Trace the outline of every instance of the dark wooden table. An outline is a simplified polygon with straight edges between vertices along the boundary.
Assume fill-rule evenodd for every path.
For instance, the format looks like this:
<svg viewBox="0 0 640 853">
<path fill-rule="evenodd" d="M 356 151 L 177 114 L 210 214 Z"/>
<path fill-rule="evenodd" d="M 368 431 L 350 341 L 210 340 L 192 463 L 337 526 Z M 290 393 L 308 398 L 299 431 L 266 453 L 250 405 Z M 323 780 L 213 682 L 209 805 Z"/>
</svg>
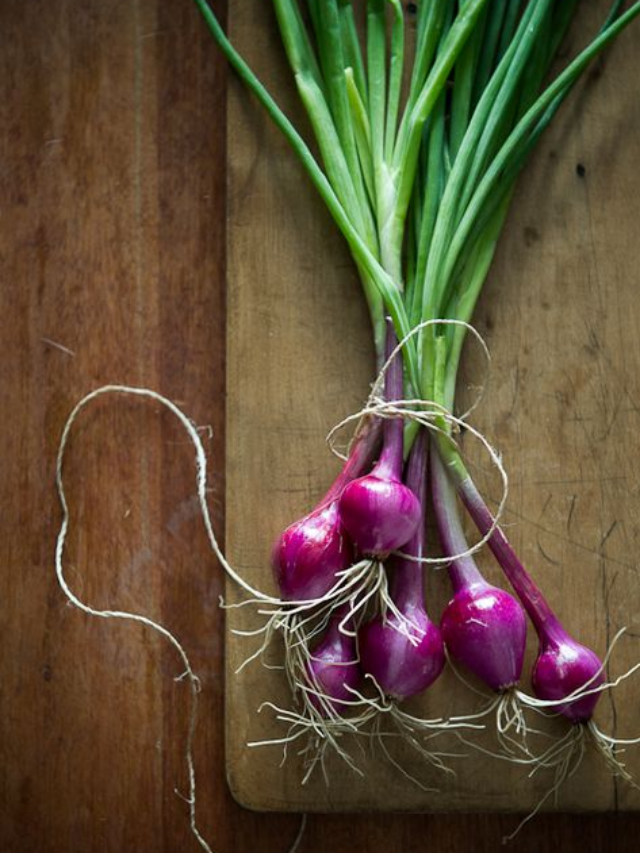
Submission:
<svg viewBox="0 0 640 853">
<path fill-rule="evenodd" d="M 1 0 L 0 5 L 0 321 L 2 330 L 0 484 L 0 853 L 70 853 L 199 850 L 189 831 L 187 806 L 173 791 L 187 789 L 183 757 L 188 695 L 175 654 L 144 628 L 88 618 L 67 606 L 53 574 L 53 551 L 60 513 L 53 486 L 55 452 L 66 414 L 84 393 L 106 382 L 150 386 L 177 401 L 198 424 L 210 426 L 211 503 L 218 532 L 224 521 L 225 274 L 225 67 L 189 0 Z M 111 398 L 88 409 L 73 437 L 66 472 L 72 515 L 66 573 L 76 591 L 95 606 L 137 610 L 161 621 L 181 638 L 203 683 L 196 747 L 201 826 L 216 851 L 285 851 L 298 828 L 296 817 L 248 813 L 235 804 L 226 789 L 223 748 L 223 617 L 216 604 L 223 584 L 194 505 L 193 452 L 171 417 L 154 404 Z M 300 851 L 328 850 L 493 851 L 514 820 L 499 817 L 349 816 L 312 816 Z M 640 827 L 639 818 L 555 816 L 538 818 L 515 842 L 520 851 L 633 850 Z M 212 4 L 223 16 L 225 3 Z"/>
</svg>

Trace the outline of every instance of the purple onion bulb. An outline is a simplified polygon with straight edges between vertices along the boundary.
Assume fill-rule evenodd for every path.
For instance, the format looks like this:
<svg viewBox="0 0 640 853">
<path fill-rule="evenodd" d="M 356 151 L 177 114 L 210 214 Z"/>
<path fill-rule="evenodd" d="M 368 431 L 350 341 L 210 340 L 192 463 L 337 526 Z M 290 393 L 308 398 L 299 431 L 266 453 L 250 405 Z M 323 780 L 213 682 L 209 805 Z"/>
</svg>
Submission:
<svg viewBox="0 0 640 853">
<path fill-rule="evenodd" d="M 446 607 L 441 622 L 442 635 L 447 648 L 453 659 L 461 663 L 494 691 L 500 692 L 508 689 L 518 682 L 522 671 L 526 641 L 526 622 L 524 613 L 518 602 L 510 594 L 483 581 L 476 581 L 459 589 Z"/>
<path fill-rule="evenodd" d="M 362 680 L 362 674 L 358 658 L 355 637 L 342 633 L 339 628 L 340 617 L 336 616 L 332 621 L 325 635 L 318 646 L 314 650 L 308 664 L 309 683 L 324 695 L 322 701 L 311 694 L 311 700 L 316 708 L 322 713 L 326 713 L 323 703 L 327 703 L 335 711 L 341 714 L 345 711 L 344 702 L 353 701 L 355 697 L 351 691 L 358 688 Z"/>
<path fill-rule="evenodd" d="M 286 600 L 303 601 L 319 598 L 326 594 L 338 580 L 337 573 L 349 567 L 353 561 L 353 549 L 342 524 L 336 500 L 318 509 L 287 527 L 278 538 L 272 550 L 272 563 L 275 579 L 282 595 Z"/>
<path fill-rule="evenodd" d="M 343 524 L 354 543 L 363 554 L 383 559 L 391 552 L 402 547 L 412 538 L 420 522 L 421 514 L 420 504 L 414 493 L 396 478 L 379 476 L 375 468 L 372 473 L 351 482 L 344 490 L 339 502 L 339 509 Z"/>
<path fill-rule="evenodd" d="M 364 672 L 373 676 L 385 694 L 397 700 L 404 700 L 421 692 L 431 685 L 440 674 L 444 666 L 444 650 L 440 629 L 430 620 L 423 606 L 414 605 L 405 608 L 403 621 L 395 614 L 391 613 L 386 621 L 379 617 L 362 627 L 359 636 L 359 642 L 361 661 Z M 414 638 L 415 644 L 408 637 Z"/>
<path fill-rule="evenodd" d="M 354 543 L 364 555 L 383 559 L 392 551 L 402 547 L 412 538 L 418 527 L 421 517 L 421 505 L 414 492 L 402 483 L 403 451 L 403 423 L 401 418 L 386 418 L 383 427 L 383 446 L 378 462 L 369 474 L 355 479 L 346 486 L 340 498 L 339 509 L 345 527 Z M 397 400 L 403 396 L 403 374 L 402 359 L 398 354 L 389 364 L 385 378 L 384 392 L 386 400 Z M 390 357 L 397 343 L 397 339 L 392 322 L 388 318 L 385 352 L 386 359 Z"/>
<path fill-rule="evenodd" d="M 540 650 L 532 671 L 532 684 L 535 695 L 542 700 L 560 700 L 568 696 L 586 685 L 586 690 L 598 687 L 604 683 L 603 664 L 595 652 L 573 639 L 555 619 L 555 624 L 545 626 L 546 630 L 541 635 Z M 583 697 L 551 708 L 574 722 L 585 722 L 590 719 L 600 696 L 599 691 Z"/>
</svg>

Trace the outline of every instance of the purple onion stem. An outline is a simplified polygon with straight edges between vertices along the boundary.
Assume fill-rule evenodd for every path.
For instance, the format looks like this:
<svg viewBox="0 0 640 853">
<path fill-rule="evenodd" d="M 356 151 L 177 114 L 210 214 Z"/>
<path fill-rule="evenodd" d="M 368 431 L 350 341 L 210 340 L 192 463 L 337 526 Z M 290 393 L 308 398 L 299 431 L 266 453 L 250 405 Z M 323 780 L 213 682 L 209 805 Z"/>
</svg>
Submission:
<svg viewBox="0 0 640 853">
<path fill-rule="evenodd" d="M 428 448 L 425 431 L 421 430 L 415 440 L 409 458 L 406 471 L 405 484 L 419 499 L 421 510 L 421 519 L 412 538 L 401 550 L 412 557 L 422 558 L 424 551 L 426 512 L 426 480 Z M 390 585 L 392 599 L 401 612 L 405 612 L 407 605 L 424 603 L 424 575 L 422 563 L 397 557 L 393 561 L 394 571 Z"/>
<path fill-rule="evenodd" d="M 538 633 L 549 637 L 555 633 L 560 626 L 558 620 L 541 592 L 521 562 L 500 528 L 496 527 L 488 540 L 489 547 L 518 596 Z M 486 537 L 494 523 L 494 518 L 472 480 L 468 477 L 457 483 L 457 491 L 463 503 L 481 534 Z"/>
<path fill-rule="evenodd" d="M 319 503 L 317 508 L 321 508 L 338 499 L 346 486 L 353 480 L 368 472 L 372 466 L 378 451 L 383 430 L 382 420 L 378 418 L 367 418 L 362 424 L 349 450 L 349 455 L 337 477 Z"/>
<path fill-rule="evenodd" d="M 469 548 L 460 520 L 456 499 L 455 489 L 447 474 L 443 463 L 435 447 L 431 455 L 431 491 L 435 516 L 440 542 L 444 553 L 448 555 L 464 554 Z M 473 583 L 482 582 L 483 578 L 472 556 L 467 554 L 453 561 L 447 566 L 452 585 L 455 592 Z"/>
<path fill-rule="evenodd" d="M 400 480 L 402 473 L 403 447 L 403 439 L 404 433 L 403 422 L 402 418 L 385 418 L 383 429 L 383 448 L 376 467 L 376 474 L 381 478 L 395 479 Z M 403 367 L 402 356 L 398 352 L 389 365 L 385 375 L 384 392 L 385 400 L 390 401 L 402 399 L 403 393 Z M 385 360 L 389 359 L 398 342 L 397 337 L 392 321 L 388 317 L 385 350 Z"/>
</svg>

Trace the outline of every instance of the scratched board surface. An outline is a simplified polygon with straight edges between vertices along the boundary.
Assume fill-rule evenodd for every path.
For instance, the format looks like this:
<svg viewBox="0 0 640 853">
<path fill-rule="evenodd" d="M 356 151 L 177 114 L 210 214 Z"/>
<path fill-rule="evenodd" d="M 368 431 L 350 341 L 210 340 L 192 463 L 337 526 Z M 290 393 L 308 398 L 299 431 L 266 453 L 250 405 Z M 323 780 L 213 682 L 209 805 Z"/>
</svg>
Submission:
<svg viewBox="0 0 640 853">
<path fill-rule="evenodd" d="M 640 658 L 640 588 L 638 584 L 640 377 L 640 300 L 638 296 L 640 180 L 637 164 L 640 145 L 640 31 L 636 25 L 591 70 L 555 120 L 521 179 L 475 321 L 491 350 L 490 383 L 472 421 L 501 452 L 511 481 L 504 525 L 516 549 L 538 579 L 570 630 L 602 654 L 621 626 L 629 630 L 616 646 L 607 669 L 614 679 Z M 362 404 L 372 378 L 372 352 L 365 309 L 345 246 L 295 159 L 254 100 L 234 80 L 229 101 L 227 544 L 230 558 L 251 584 L 275 593 L 269 566 L 270 547 L 279 530 L 313 506 L 338 468 L 323 442 L 329 427 Z M 329 787 L 318 773 L 301 787 L 302 763 L 294 747 L 282 764 L 282 747 L 246 744 L 284 736 L 286 729 L 262 703 L 268 701 L 288 708 L 291 702 L 282 674 L 253 662 L 236 675 L 236 669 L 257 647 L 259 640 L 237 636 L 232 630 L 258 628 L 263 620 L 251 606 L 227 611 L 226 747 L 228 779 L 234 796 L 247 807 L 264 810 L 530 811 L 554 782 L 551 775 L 492 760 L 472 751 L 452 760 L 457 776 L 442 775 L 408 747 L 396 746 L 392 756 L 425 786 L 439 789 L 427 793 L 378 755 L 358 757 L 364 776 L 356 775 L 337 759 L 328 761 Z M 306 129 L 283 56 L 269 3 L 250 0 L 229 5 L 231 37 L 287 111 Z M 589 749 L 579 769 L 543 808 L 565 811 L 639 810 L 640 794 L 608 772 L 600 757 Z M 598 703 L 597 720 L 603 730 L 624 738 L 640 735 L 640 679 L 629 678 Z M 484 702 L 447 671 L 435 687 L 409 707 L 425 717 L 476 711 Z M 461 399 L 471 399 L 486 377 L 477 349 L 469 345 L 461 383 Z M 606 2 L 585 7 L 569 41 L 573 52 L 595 28 Z M 431 613 L 440 613 L 450 594 L 445 572 L 428 572 L 427 592 Z M 479 451 L 464 439 L 477 476 L 492 501 L 499 496 L 499 485 Z M 629 771 L 640 779 L 640 749 L 631 747 L 623 756 Z M 530 630 L 523 688 L 531 690 L 527 677 L 536 648 Z M 500 577 L 488 553 L 478 558 L 490 581 Z M 554 737 L 566 730 L 557 719 L 544 725 Z M 228 602 L 240 601 L 236 588 L 227 584 Z M 280 649 L 275 642 L 267 659 L 277 664 Z"/>
</svg>

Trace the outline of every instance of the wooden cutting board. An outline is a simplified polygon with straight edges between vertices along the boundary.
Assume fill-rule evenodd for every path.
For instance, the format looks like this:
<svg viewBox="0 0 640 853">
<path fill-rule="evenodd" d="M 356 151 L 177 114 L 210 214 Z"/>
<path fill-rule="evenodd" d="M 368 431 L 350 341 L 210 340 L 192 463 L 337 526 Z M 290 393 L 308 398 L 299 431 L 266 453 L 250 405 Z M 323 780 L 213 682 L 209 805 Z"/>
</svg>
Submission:
<svg viewBox="0 0 640 853">
<path fill-rule="evenodd" d="M 521 180 L 475 322 L 492 351 L 490 386 L 473 422 L 503 454 L 511 485 L 505 521 L 511 540 L 575 635 L 602 654 L 620 626 L 629 628 L 610 661 L 609 674 L 615 678 L 640 658 L 640 588 L 638 582 L 640 523 L 640 297 L 638 288 L 640 199 L 640 25 L 636 24 L 589 72 L 542 141 Z M 323 440 L 333 423 L 362 406 L 372 379 L 372 354 L 366 312 L 346 247 L 294 157 L 253 99 L 234 79 L 230 85 L 228 137 L 228 303 L 227 546 L 230 559 L 253 585 L 275 593 L 269 566 L 270 547 L 279 530 L 313 506 L 338 469 Z M 281 675 L 254 662 L 237 675 L 234 670 L 257 647 L 255 638 L 240 638 L 231 631 L 259 627 L 263 619 L 249 607 L 227 613 L 226 747 L 229 785 L 236 799 L 252 809 L 291 811 L 530 811 L 553 782 L 547 774 L 528 778 L 526 770 L 473 753 L 452 761 L 456 778 L 439 774 L 408 748 L 394 753 L 410 773 L 439 792 L 426 793 L 378 756 L 362 758 L 363 778 L 336 759 L 329 762 L 330 786 L 317 774 L 303 787 L 301 763 L 293 748 L 283 765 L 281 747 L 247 747 L 248 742 L 284 736 L 285 729 L 261 703 L 291 704 Z M 288 113 L 306 129 L 285 62 L 269 2 L 230 3 L 230 31 L 234 42 Z M 640 794 L 609 774 L 601 759 L 589 751 L 579 771 L 545 807 L 573 811 L 638 810 Z M 620 737 L 640 736 L 640 678 L 635 676 L 600 701 L 596 718 L 603 729 Z M 483 702 L 448 673 L 411 707 L 424 716 L 470 712 Z M 426 581 L 430 611 L 438 615 L 450 595 L 446 573 L 431 570 Z M 469 396 L 484 376 L 477 350 L 469 345 L 461 388 Z M 571 55 L 596 26 L 598 9 L 589 8 L 571 37 Z M 486 464 L 478 454 L 478 476 L 492 499 L 498 494 L 496 480 L 482 474 Z M 640 747 L 625 753 L 628 769 L 640 780 Z M 488 554 L 482 552 L 478 562 L 492 581 L 500 575 Z M 536 647 L 531 630 L 526 674 Z M 227 601 L 238 602 L 237 590 L 227 584 Z M 280 649 L 275 643 L 270 658 L 276 663 Z"/>
</svg>

